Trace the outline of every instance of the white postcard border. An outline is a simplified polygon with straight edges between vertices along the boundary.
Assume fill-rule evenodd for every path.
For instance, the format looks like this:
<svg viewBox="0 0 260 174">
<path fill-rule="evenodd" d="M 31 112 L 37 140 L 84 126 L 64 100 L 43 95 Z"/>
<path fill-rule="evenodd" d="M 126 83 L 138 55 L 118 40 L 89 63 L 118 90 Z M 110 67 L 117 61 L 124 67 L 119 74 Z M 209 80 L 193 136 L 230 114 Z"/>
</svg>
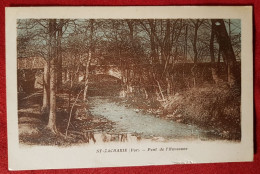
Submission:
<svg viewBox="0 0 260 174">
<path fill-rule="evenodd" d="M 252 6 L 210 6 L 194 6 L 136 7 L 125 7 L 10 7 L 6 8 L 6 64 L 7 114 L 8 136 L 8 161 L 10 170 L 47 169 L 76 168 L 108 167 L 123 166 L 162 165 L 168 164 L 193 163 L 229 162 L 246 161 L 253 161 L 253 49 L 252 26 Z M 119 19 L 132 18 L 217 18 L 241 19 L 241 43 L 242 47 L 241 56 L 241 84 L 242 82 L 241 109 L 242 137 L 241 142 L 217 141 L 189 141 L 164 143 L 143 141 L 137 144 L 127 143 L 121 143 L 91 144 L 83 146 L 74 146 L 65 148 L 45 146 L 23 147 L 19 146 L 18 133 L 17 93 L 16 46 L 16 19 L 26 19 L 27 18 L 89 18 L 102 19 L 115 18 Z M 186 151 L 162 152 L 114 153 L 97 154 L 96 149 L 101 148 L 152 148 L 173 147 L 184 147 L 189 149 Z"/>
</svg>

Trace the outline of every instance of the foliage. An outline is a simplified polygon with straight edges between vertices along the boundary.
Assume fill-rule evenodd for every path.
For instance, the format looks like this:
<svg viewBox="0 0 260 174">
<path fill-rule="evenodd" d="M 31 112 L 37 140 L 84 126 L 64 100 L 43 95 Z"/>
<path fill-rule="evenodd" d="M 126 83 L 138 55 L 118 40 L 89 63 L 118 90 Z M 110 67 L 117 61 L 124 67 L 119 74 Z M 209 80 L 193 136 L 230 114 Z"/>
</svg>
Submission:
<svg viewBox="0 0 260 174">
<path fill-rule="evenodd" d="M 227 87 L 220 86 L 214 85 L 208 85 L 200 87 L 192 88 L 184 92 L 175 94 L 175 95 L 168 97 L 168 99 L 164 106 L 165 113 L 169 114 L 172 119 L 181 118 L 183 122 L 191 123 L 196 124 L 209 129 L 216 130 L 216 133 L 224 138 L 240 140 L 240 107 L 241 103 L 240 96 L 241 96 L 239 87 L 235 87 L 231 89 Z"/>
</svg>

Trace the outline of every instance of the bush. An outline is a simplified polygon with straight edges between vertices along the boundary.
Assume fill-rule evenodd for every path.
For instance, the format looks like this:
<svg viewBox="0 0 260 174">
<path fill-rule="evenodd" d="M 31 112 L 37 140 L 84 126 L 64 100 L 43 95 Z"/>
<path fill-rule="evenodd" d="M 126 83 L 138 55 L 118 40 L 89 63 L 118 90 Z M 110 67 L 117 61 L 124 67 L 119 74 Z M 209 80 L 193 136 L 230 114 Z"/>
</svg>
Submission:
<svg viewBox="0 0 260 174">
<path fill-rule="evenodd" d="M 192 88 L 185 91 L 181 93 L 170 96 L 167 100 L 164 105 L 164 113 L 167 113 L 168 115 L 172 115 L 172 120 L 177 116 L 182 119 L 183 122 L 195 124 L 205 128 L 213 130 L 221 136 L 226 139 L 233 139 L 240 140 L 241 136 L 240 119 L 240 112 L 241 96 L 239 87 L 230 88 L 224 85 L 221 86 L 217 85 L 207 85 L 207 86 Z"/>
</svg>

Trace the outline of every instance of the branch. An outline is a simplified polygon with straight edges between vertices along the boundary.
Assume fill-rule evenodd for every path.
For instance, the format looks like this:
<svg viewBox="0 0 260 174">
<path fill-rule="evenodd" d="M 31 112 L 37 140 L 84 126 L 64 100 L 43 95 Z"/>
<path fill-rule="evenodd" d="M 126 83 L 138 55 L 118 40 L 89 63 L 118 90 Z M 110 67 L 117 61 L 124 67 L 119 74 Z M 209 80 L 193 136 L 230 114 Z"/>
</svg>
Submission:
<svg viewBox="0 0 260 174">
<path fill-rule="evenodd" d="M 76 98 L 74 102 L 70 111 L 70 114 L 67 126 L 65 136 L 66 139 L 67 137 L 68 129 L 70 124 L 72 113 L 72 111 L 78 99 L 80 94 L 83 90 L 81 89 Z"/>
</svg>

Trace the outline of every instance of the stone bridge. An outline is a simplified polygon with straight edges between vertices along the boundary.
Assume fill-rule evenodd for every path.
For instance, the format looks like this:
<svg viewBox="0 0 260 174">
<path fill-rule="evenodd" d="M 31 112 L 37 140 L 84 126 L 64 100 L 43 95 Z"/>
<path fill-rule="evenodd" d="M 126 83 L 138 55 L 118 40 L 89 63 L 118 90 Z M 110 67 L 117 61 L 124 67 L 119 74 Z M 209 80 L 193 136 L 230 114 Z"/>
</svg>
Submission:
<svg viewBox="0 0 260 174">
<path fill-rule="evenodd" d="M 119 67 L 115 65 L 92 65 L 94 66 L 90 66 L 90 74 L 95 75 L 107 75 L 112 76 L 119 79 L 122 79 L 122 73 Z"/>
<path fill-rule="evenodd" d="M 17 65 L 18 72 L 19 71 L 30 72 L 30 71 L 35 73 L 36 71 L 41 72 L 43 71 L 45 61 L 43 58 L 39 57 L 30 57 L 26 58 L 18 58 Z M 109 75 L 114 77 L 120 79 L 122 78 L 122 74 L 120 68 L 117 67 L 119 66 L 113 65 L 90 65 L 90 74 L 95 75 L 101 75 L 101 74 L 105 75 Z M 63 65 L 63 74 L 66 76 L 69 71 L 69 70 L 66 65 Z M 82 77 L 83 73 L 85 69 L 83 66 L 80 70 L 79 77 L 79 82 Z"/>
<path fill-rule="evenodd" d="M 18 70 L 18 84 L 27 83 L 33 83 L 38 84 L 33 86 L 37 88 L 41 88 L 42 81 L 43 77 L 43 69 L 45 61 L 42 57 L 30 57 L 28 58 L 18 58 L 17 66 Z M 90 67 L 90 75 L 106 75 L 114 77 L 122 81 L 124 72 L 116 65 L 95 65 L 91 64 Z M 181 78 L 192 76 L 191 71 L 194 65 L 193 63 L 176 63 L 168 66 L 168 71 L 174 76 Z M 150 67 L 157 69 L 157 73 L 163 70 L 163 66 L 158 64 L 159 65 L 155 65 L 145 64 L 147 65 L 142 64 L 139 68 L 138 65 L 130 66 L 130 76 L 137 79 L 138 73 L 142 74 L 148 72 Z M 198 64 L 198 70 L 197 72 L 201 74 L 201 77 L 207 78 L 211 78 L 211 74 L 210 67 L 213 65 L 209 62 L 202 62 Z M 63 62 L 63 82 L 67 82 L 70 77 L 72 71 L 66 66 L 66 62 Z M 79 82 L 83 80 L 85 75 L 84 71 L 86 67 L 82 66 L 79 71 L 76 78 Z M 220 65 L 221 74 L 226 74 L 225 65 L 222 61 Z M 240 65 L 240 62 L 237 63 Z"/>
<path fill-rule="evenodd" d="M 25 90 L 25 88 L 28 88 L 28 92 L 34 88 L 42 88 L 43 78 L 43 72 L 45 61 L 43 58 L 39 57 L 29 57 L 27 58 L 18 58 L 17 61 L 18 85 L 20 89 L 21 86 L 21 89 Z M 123 79 L 122 78 L 122 73 L 119 67 L 114 65 L 90 65 L 90 75 L 104 75 L 111 76 L 119 80 Z M 65 65 L 63 65 L 62 75 L 63 77 L 63 81 L 64 83 L 70 79 L 72 71 Z M 86 67 L 82 66 L 79 71 L 76 75 L 77 80 L 78 78 L 78 82 L 81 82 L 84 78 L 85 73 L 84 72 L 85 68 Z"/>
</svg>

